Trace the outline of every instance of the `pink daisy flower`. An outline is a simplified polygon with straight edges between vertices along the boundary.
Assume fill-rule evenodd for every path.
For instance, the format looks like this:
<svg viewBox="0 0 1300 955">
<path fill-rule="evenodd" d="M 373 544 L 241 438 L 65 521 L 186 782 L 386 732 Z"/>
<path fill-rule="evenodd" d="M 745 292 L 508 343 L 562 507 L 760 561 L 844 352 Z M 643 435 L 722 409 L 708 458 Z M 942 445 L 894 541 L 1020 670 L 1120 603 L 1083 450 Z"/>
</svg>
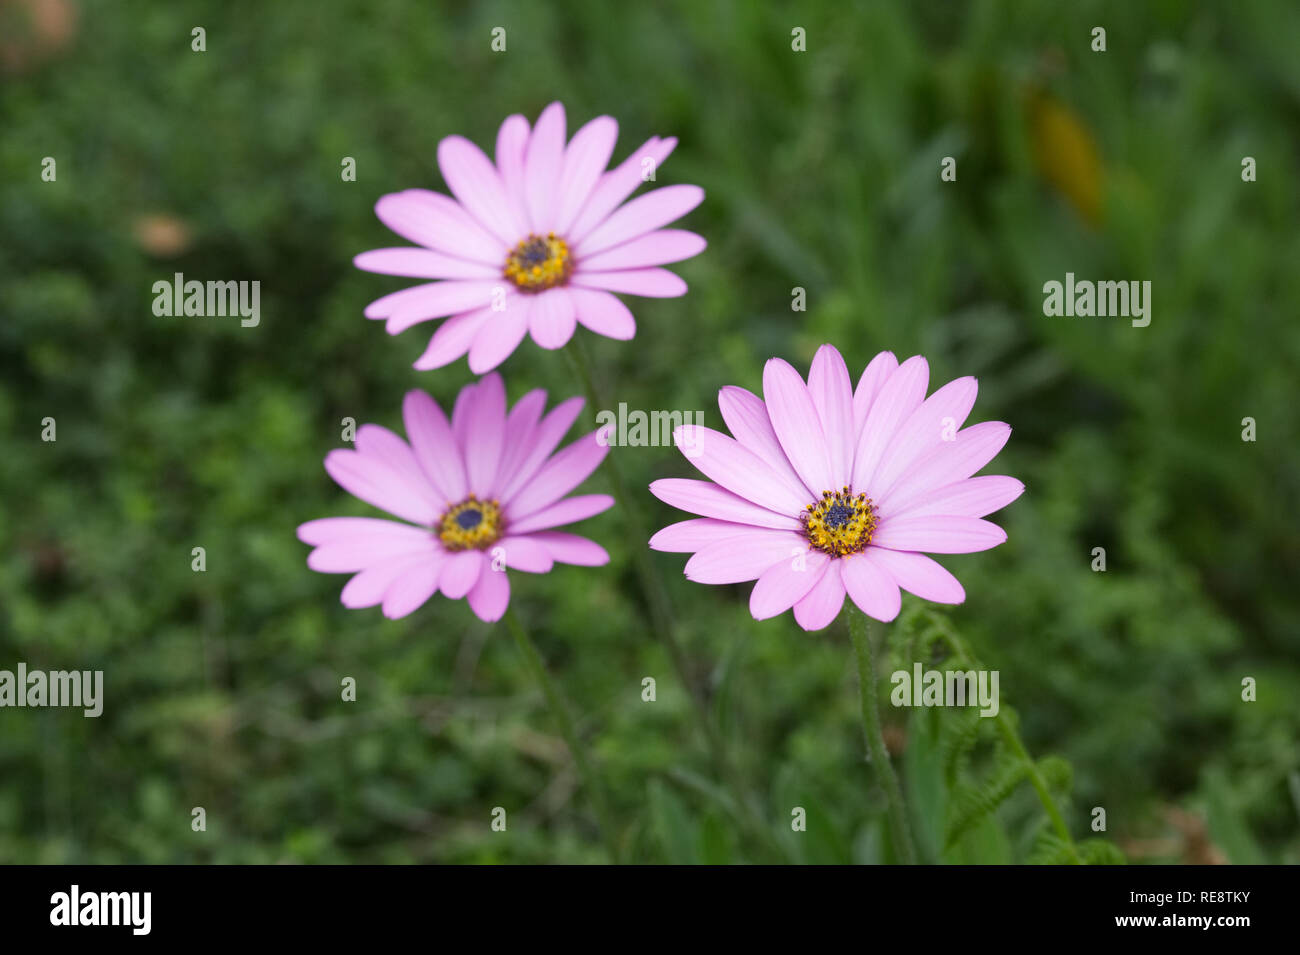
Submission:
<svg viewBox="0 0 1300 955">
<path fill-rule="evenodd" d="M 992 548 L 1007 539 L 1003 529 L 981 518 L 1018 498 L 1025 486 L 1007 476 L 971 477 L 998 453 L 1010 436 L 1010 426 L 992 421 L 961 429 L 976 399 L 977 381 L 969 376 L 950 382 L 926 398 L 929 370 L 925 359 L 917 355 L 900 364 L 891 352 L 882 352 L 868 365 L 854 390 L 844 359 L 832 345 L 823 345 L 814 358 L 807 383 L 785 360 L 770 359 L 763 374 L 764 400 L 741 387 L 725 386 L 718 397 L 722 416 L 734 438 L 701 426 L 684 425 L 674 433 L 679 447 L 691 449 L 690 460 L 711 481 L 668 479 L 653 482 L 650 490 L 664 502 L 702 517 L 665 527 L 650 540 L 652 549 L 693 554 L 684 568 L 688 579 L 711 585 L 757 580 L 749 600 L 753 617 L 766 620 L 793 607 L 795 620 L 807 631 L 822 629 L 838 615 L 846 594 L 865 613 L 881 621 L 891 621 L 900 610 L 900 588 L 939 603 L 961 603 L 966 593 L 955 577 L 925 553 L 969 553 Z"/>
<path fill-rule="evenodd" d="M 660 266 L 692 257 L 705 248 L 704 238 L 687 231 L 662 228 L 698 206 L 704 190 L 694 185 L 665 185 L 622 204 L 674 149 L 676 139 L 653 137 L 615 168 L 606 171 L 617 137 L 617 121 L 605 115 L 589 121 L 567 143 L 564 106 L 557 102 L 547 106 L 532 129 L 522 114 L 509 116 L 499 128 L 493 164 L 475 144 L 460 136 L 445 137 L 438 146 L 438 164 L 454 199 L 429 190 L 412 189 L 383 196 L 376 205 L 377 217 L 398 235 L 421 246 L 373 250 L 355 257 L 356 267 L 373 272 L 434 280 L 381 297 L 365 309 L 367 319 L 386 319 L 387 332 L 395 335 L 423 321 L 447 317 L 413 367 L 424 370 L 444 366 L 467 354 L 470 369 L 478 375 L 497 367 L 528 333 L 541 348 L 558 349 L 570 340 L 578 323 L 599 334 L 626 341 L 635 335 L 635 320 L 615 293 L 668 298 L 686 293 L 684 280 Z"/>
<path fill-rule="evenodd" d="M 385 616 L 396 619 L 413 612 L 439 591 L 452 600 L 467 598 L 472 611 L 485 622 L 502 618 L 511 594 L 506 569 L 546 574 L 556 562 L 590 567 L 608 563 L 608 552 L 591 540 L 554 529 L 600 513 L 615 503 L 608 494 L 565 496 L 589 476 L 608 452 L 593 432 L 552 454 L 583 408 L 583 398 L 568 398 L 543 417 L 547 393 L 537 389 L 523 396 L 508 413 L 502 379 L 494 373 L 460 391 L 450 421 L 427 393 L 415 389 L 405 396 L 403 414 L 409 443 L 384 427 L 366 423 L 357 432 L 354 449 L 334 450 L 324 459 L 327 472 L 346 491 L 404 521 L 359 517 L 323 518 L 299 526 L 298 538 L 315 548 L 307 558 L 308 567 L 319 572 L 355 574 L 342 590 L 341 602 L 350 609 L 380 605 Z"/>
</svg>

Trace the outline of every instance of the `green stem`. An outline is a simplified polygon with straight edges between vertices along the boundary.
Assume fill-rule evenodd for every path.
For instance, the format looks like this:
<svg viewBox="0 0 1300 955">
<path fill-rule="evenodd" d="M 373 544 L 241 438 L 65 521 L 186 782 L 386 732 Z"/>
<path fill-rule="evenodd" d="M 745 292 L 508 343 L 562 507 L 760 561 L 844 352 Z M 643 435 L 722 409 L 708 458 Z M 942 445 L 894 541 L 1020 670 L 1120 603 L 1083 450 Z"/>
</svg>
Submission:
<svg viewBox="0 0 1300 955">
<path fill-rule="evenodd" d="M 1066 847 L 1074 864 L 1083 864 L 1076 845 L 1071 836 L 1067 825 L 1036 763 L 1030 755 L 1017 730 L 1002 707 L 995 718 L 1002 738 L 1020 760 L 1032 785 L 1058 836 Z M 966 646 L 964 640 L 955 632 L 945 627 L 942 632 L 945 639 L 956 654 L 977 669 L 981 668 Z"/>
<path fill-rule="evenodd" d="M 711 717 L 702 692 L 694 679 L 684 650 L 676 635 L 676 625 L 667 592 L 651 561 L 647 543 L 651 536 L 639 504 L 639 498 L 631 494 L 614 455 L 606 456 L 604 469 L 625 522 L 634 566 L 649 608 L 651 629 L 666 649 L 679 679 L 686 689 L 714 765 L 735 795 L 735 803 L 742 817 L 741 821 L 770 849 L 784 856 L 784 851 L 747 798 L 748 790 L 732 763 L 722 738 Z M 565 351 L 583 385 L 590 411 L 597 411 L 607 406 L 594 380 L 581 336 L 575 336 Z"/>
<path fill-rule="evenodd" d="M 599 783 L 590 763 L 585 749 L 579 740 L 569 711 L 548 672 L 539 651 L 511 608 L 507 609 L 504 619 L 542 692 L 557 723 L 574 760 L 584 787 L 592 803 L 611 861 L 617 863 L 620 857 L 605 791 Z"/>
<path fill-rule="evenodd" d="M 916 854 L 907 820 L 901 789 L 882 736 L 878 710 L 875 671 L 867 617 L 850 602 L 846 609 L 849 631 L 855 650 L 860 688 L 862 719 L 871 763 L 886 794 L 888 805 L 888 819 L 897 858 L 904 864 L 915 864 Z"/>
</svg>

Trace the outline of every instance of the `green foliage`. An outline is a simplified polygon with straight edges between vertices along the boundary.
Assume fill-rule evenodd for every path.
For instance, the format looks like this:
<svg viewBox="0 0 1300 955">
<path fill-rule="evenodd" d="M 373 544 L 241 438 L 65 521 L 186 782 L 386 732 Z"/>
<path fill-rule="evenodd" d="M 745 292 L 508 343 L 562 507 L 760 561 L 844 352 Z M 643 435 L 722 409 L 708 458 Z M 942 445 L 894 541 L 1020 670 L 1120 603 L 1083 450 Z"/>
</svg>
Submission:
<svg viewBox="0 0 1300 955">
<path fill-rule="evenodd" d="M 502 117 L 564 99 L 571 126 L 604 112 L 620 120 L 617 160 L 655 133 L 681 140 L 657 180 L 703 184 L 708 199 L 683 222 L 711 244 L 677 269 L 692 287 L 683 300 L 630 300 L 639 331 L 631 345 L 586 337 L 610 395 L 636 409 L 702 409 L 713 427 L 720 385 L 760 389 L 763 361 L 779 354 L 805 370 L 818 344 L 833 341 L 859 369 L 879 349 L 928 356 L 932 385 L 971 373 L 981 380 L 972 420 L 1007 420 L 1015 432 L 992 470 L 1024 479 L 1027 494 L 997 516 L 1009 542 L 989 553 L 939 559 L 963 581 L 966 603 L 929 617 L 913 601 L 887 641 L 894 666 L 942 661 L 947 626 L 1000 675 L 1026 744 L 1038 768 L 1079 836 L 1094 805 L 1108 810 L 1106 841 L 1078 843 L 1084 861 L 1196 862 L 1198 845 L 1233 862 L 1300 862 L 1300 825 L 1289 782 L 1300 769 L 1297 513 L 1300 509 L 1300 277 L 1297 5 L 1045 4 L 1021 0 L 863 4 L 567 4 L 383 2 L 177 3 L 81 3 L 74 35 L 0 82 L 0 598 L 0 667 L 103 668 L 105 715 L 92 721 L 65 711 L 0 710 L 0 862 L 598 862 L 604 850 L 566 754 L 510 640 L 442 598 L 400 623 L 338 605 L 341 578 L 309 573 L 293 527 L 310 517 L 370 511 L 339 492 L 320 467 L 346 416 L 399 428 L 401 394 L 421 386 L 445 403 L 471 377 L 463 363 L 426 375 L 411 369 L 431 326 L 392 338 L 360 315 L 368 301 L 408 283 L 354 270 L 355 253 L 399 243 L 372 214 L 379 195 L 411 187 L 443 189 L 434 159 L 438 139 L 456 132 L 490 148 Z M 806 635 L 788 618 L 753 622 L 744 587 L 702 587 L 682 580 L 680 556 L 658 554 L 688 654 L 735 760 L 735 788 L 714 767 L 634 583 L 631 541 L 615 510 L 582 526 L 611 551 L 611 565 L 518 579 L 513 599 L 567 696 L 608 787 L 629 860 L 890 862 L 883 799 L 864 756 L 851 651 L 840 626 Z M 1063 861 L 1032 786 L 1014 775 L 990 719 L 885 708 L 886 727 L 926 861 Z M 193 278 L 262 281 L 261 326 L 152 316 L 150 287 L 178 270 Z M 1081 278 L 1152 280 L 1152 325 L 1043 316 L 1042 284 L 1072 271 Z M 503 367 L 511 399 L 540 385 L 556 400 L 577 391 L 565 362 L 526 343 Z M 692 470 L 672 448 L 616 449 L 632 488 Z M 164 214 L 189 234 L 176 249 L 142 238 L 142 223 Z M 639 503 L 659 527 L 681 516 L 645 495 Z M 767 840 L 746 831 L 738 797 L 763 818 Z M 1090 52 L 1089 29 L 1107 23 L 1110 51 Z M 808 53 L 789 51 L 792 19 L 807 30 Z M 508 834 L 488 828 L 494 806 L 509 809 Z M 42 157 L 58 157 L 58 181 L 39 181 Z M 342 677 L 358 679 L 357 703 L 339 701 Z M 488 46 L 495 25 L 508 27 L 508 53 Z M 189 50 L 194 25 L 206 27 L 208 53 Z M 1244 155 L 1258 159 L 1258 182 L 1240 181 Z M 357 159 L 357 182 L 339 180 L 341 157 Z M 190 571 L 190 549 L 206 547 L 208 571 Z M 58 419 L 58 442 L 39 441 L 44 417 Z M 937 178 L 946 155 L 958 159 L 955 184 Z M 808 290 L 808 312 L 790 312 L 794 286 Z M 645 675 L 659 680 L 655 704 L 638 696 Z M 208 833 L 190 831 L 196 805 L 208 809 Z M 808 810 L 807 832 L 789 830 L 794 806 Z M 1239 438 L 1245 416 L 1259 423 L 1256 443 Z M 1240 699 L 1245 676 L 1258 680 L 1257 702 Z M 1107 550 L 1106 572 L 1090 569 L 1094 547 Z"/>
</svg>

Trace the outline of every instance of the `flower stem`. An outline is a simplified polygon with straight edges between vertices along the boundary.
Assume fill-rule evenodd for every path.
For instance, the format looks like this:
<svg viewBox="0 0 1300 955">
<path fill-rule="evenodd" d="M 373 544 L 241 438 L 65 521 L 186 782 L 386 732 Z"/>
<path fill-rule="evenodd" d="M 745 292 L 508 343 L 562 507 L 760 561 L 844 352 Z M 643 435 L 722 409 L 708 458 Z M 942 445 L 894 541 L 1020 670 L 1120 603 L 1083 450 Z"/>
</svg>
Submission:
<svg viewBox="0 0 1300 955">
<path fill-rule="evenodd" d="M 785 852 L 747 798 L 748 790 L 731 761 L 723 740 L 710 714 L 702 692 L 694 679 L 684 650 L 676 635 L 676 625 L 667 592 L 651 561 L 647 543 L 651 536 L 637 497 L 631 494 L 614 455 L 606 456 L 604 468 L 625 523 L 634 566 L 649 609 L 651 629 L 664 646 L 679 679 L 686 689 L 713 763 L 734 795 L 734 801 L 743 823 L 771 850 L 783 856 Z M 565 352 L 583 385 L 591 411 L 598 411 L 608 405 L 595 383 L 581 336 L 575 335 Z"/>
<path fill-rule="evenodd" d="M 863 726 L 871 762 L 888 800 L 888 818 L 895 850 L 899 861 L 905 864 L 915 864 L 916 854 L 907 820 L 901 789 L 882 736 L 877 704 L 876 679 L 867 616 L 850 603 L 846 608 L 849 632 L 855 649 L 859 681 Z"/>
<path fill-rule="evenodd" d="M 507 610 L 504 620 L 536 681 L 540 686 L 551 711 L 577 767 L 579 775 L 592 803 L 611 861 L 618 863 L 620 856 L 605 791 L 598 781 L 588 758 L 586 750 L 579 740 L 569 711 L 549 674 L 539 651 L 511 608 Z"/>
<path fill-rule="evenodd" d="M 1023 764 L 1027 775 L 1058 837 L 1066 847 L 1073 864 L 1083 864 L 1063 817 L 1037 764 L 1030 755 L 1017 730 L 1004 709 L 1000 708 L 995 718 L 1002 738 Z M 943 627 L 943 636 L 957 656 L 963 659 L 976 669 L 980 668 L 961 636 L 949 627 Z"/>
</svg>

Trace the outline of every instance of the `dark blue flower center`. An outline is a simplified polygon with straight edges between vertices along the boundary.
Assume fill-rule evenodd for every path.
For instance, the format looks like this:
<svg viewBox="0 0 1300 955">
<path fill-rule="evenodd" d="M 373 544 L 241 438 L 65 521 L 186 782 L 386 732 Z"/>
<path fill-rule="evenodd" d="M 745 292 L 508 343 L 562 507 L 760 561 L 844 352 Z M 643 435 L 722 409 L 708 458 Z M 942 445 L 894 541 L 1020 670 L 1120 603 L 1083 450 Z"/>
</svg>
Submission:
<svg viewBox="0 0 1300 955">
<path fill-rule="evenodd" d="M 478 526 L 483 521 L 483 516 L 481 511 L 474 509 L 466 509 L 455 515 L 455 520 L 461 529 L 466 530 L 470 530 Z"/>
<path fill-rule="evenodd" d="M 843 504 L 835 504 L 826 510 L 823 520 L 827 528 L 831 530 L 839 530 L 848 524 L 855 514 L 850 506 Z"/>
</svg>

